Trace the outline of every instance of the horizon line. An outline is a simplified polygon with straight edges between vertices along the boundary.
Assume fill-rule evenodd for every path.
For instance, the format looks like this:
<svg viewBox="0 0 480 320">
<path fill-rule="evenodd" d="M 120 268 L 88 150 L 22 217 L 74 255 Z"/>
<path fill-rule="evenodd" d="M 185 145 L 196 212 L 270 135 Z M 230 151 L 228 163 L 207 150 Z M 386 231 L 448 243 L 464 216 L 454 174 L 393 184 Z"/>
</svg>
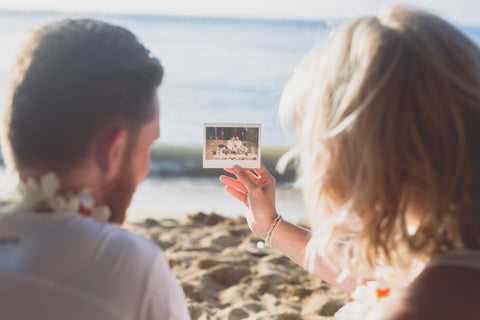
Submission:
<svg viewBox="0 0 480 320">
<path fill-rule="evenodd" d="M 118 16 L 141 17 L 149 17 L 153 18 L 157 17 L 168 18 L 182 18 L 205 19 L 228 20 L 272 21 L 285 22 L 296 22 L 319 23 L 325 23 L 325 24 L 341 22 L 350 19 L 348 18 L 324 18 L 302 17 L 296 17 L 288 18 L 290 17 L 246 16 L 209 15 L 199 14 L 164 13 L 129 12 L 121 11 L 85 10 L 71 11 L 59 9 L 60 10 L 52 9 L 16 9 L 0 8 L 0 14 L 6 13 L 9 14 L 61 14 L 84 15 L 95 15 Z"/>
<path fill-rule="evenodd" d="M 60 9 L 18 9 L 0 8 L 0 14 L 36 14 L 81 15 L 105 16 L 132 17 L 139 18 L 143 17 L 150 18 L 168 18 L 191 19 L 196 19 L 200 20 L 204 19 L 242 21 L 273 22 L 293 22 L 316 23 L 322 23 L 329 26 L 348 21 L 356 17 L 367 16 L 370 15 L 363 15 L 339 18 L 329 18 L 297 17 L 253 16 L 238 16 L 216 15 L 192 14 L 170 13 L 158 13 L 137 12 L 94 10 L 85 10 L 71 11 Z M 465 27 L 480 28 L 480 21 L 464 23 L 459 24 L 450 22 L 458 27 Z"/>
</svg>

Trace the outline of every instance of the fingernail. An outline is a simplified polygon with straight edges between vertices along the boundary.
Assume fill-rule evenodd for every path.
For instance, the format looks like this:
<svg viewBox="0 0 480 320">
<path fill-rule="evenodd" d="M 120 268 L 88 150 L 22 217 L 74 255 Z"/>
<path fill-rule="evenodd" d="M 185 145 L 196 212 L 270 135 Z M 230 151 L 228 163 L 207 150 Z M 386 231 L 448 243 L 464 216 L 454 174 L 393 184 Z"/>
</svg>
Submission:
<svg viewBox="0 0 480 320">
<path fill-rule="evenodd" d="M 241 171 L 241 167 L 237 166 L 236 165 L 233 169 L 234 172 L 236 173 L 240 173 Z"/>
</svg>

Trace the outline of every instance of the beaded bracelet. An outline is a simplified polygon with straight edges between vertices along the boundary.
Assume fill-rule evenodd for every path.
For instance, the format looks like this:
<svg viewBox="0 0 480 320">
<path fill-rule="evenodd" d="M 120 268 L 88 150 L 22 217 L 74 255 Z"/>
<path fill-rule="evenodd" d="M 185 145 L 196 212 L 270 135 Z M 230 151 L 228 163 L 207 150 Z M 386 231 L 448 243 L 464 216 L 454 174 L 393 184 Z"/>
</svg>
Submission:
<svg viewBox="0 0 480 320">
<path fill-rule="evenodd" d="M 272 222 L 267 232 L 267 235 L 265 239 L 265 244 L 267 247 L 271 247 L 272 245 L 272 243 L 273 237 L 278 227 L 283 220 L 284 219 L 280 216 L 282 215 L 278 215 Z"/>
</svg>

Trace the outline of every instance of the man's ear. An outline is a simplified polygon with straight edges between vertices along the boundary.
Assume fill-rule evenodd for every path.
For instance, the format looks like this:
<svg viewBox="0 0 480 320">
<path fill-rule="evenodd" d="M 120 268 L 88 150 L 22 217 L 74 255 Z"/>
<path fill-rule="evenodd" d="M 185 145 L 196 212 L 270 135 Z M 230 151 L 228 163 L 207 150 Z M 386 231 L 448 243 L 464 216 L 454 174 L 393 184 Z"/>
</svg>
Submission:
<svg viewBox="0 0 480 320">
<path fill-rule="evenodd" d="M 106 177 L 108 179 L 116 176 L 122 164 L 127 147 L 128 139 L 126 130 L 123 127 L 117 126 L 104 129 L 97 137 L 94 147 L 94 159 L 99 169 Z"/>
</svg>

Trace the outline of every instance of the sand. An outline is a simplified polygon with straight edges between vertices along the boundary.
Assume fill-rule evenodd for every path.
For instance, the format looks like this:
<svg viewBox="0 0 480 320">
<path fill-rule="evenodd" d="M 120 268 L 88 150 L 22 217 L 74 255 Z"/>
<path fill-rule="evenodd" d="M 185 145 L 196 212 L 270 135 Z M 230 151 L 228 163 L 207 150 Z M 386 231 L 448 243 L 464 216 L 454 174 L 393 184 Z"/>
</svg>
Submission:
<svg viewBox="0 0 480 320">
<path fill-rule="evenodd" d="M 173 271 L 184 290 L 192 319 L 279 319 L 283 320 L 306 319 L 332 319 L 333 314 L 350 298 L 347 294 L 329 285 L 318 278 L 310 274 L 274 249 L 259 249 L 257 245 L 260 239 L 251 233 L 244 218 L 226 218 L 221 215 L 197 213 L 181 220 L 169 219 L 154 220 L 148 219 L 141 223 L 129 224 L 128 229 L 154 241 L 163 249 Z"/>
</svg>

